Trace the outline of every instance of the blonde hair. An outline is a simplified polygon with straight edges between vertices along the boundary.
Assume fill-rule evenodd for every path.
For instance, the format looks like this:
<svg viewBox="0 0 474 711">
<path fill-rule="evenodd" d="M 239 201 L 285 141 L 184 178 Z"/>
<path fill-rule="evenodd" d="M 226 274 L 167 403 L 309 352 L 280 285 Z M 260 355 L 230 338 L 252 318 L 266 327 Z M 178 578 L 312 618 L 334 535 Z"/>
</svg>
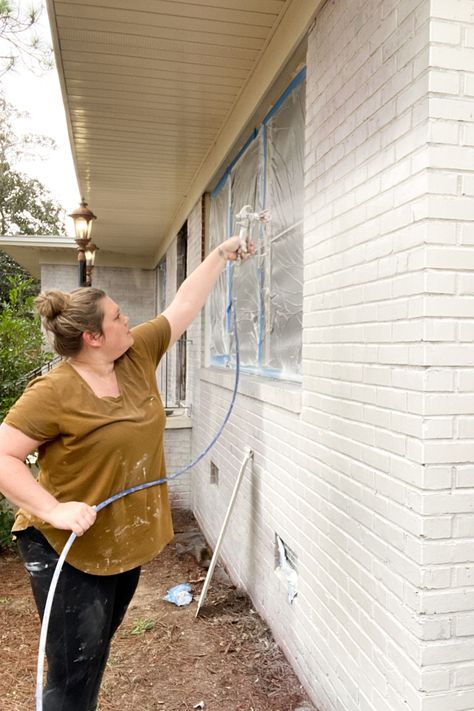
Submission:
<svg viewBox="0 0 474 711">
<path fill-rule="evenodd" d="M 101 335 L 104 315 L 101 302 L 106 295 L 103 290 L 90 287 L 76 289 L 69 293 L 58 290 L 49 290 L 39 294 L 34 303 L 37 310 L 41 317 L 44 329 L 52 336 L 52 344 L 55 351 L 60 355 L 67 357 L 76 356 L 83 347 L 82 333 L 87 332 Z"/>
</svg>

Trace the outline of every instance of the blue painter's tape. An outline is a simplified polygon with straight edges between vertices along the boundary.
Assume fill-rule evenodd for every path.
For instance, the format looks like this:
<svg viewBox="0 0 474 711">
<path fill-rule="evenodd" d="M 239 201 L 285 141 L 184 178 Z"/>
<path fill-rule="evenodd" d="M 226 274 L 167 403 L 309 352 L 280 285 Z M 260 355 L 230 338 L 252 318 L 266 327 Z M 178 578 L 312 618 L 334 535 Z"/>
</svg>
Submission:
<svg viewBox="0 0 474 711">
<path fill-rule="evenodd" d="M 285 91 L 277 101 L 270 111 L 268 113 L 263 120 L 263 125 L 267 124 L 272 117 L 279 109 L 284 102 L 289 96 L 292 92 L 306 77 L 306 67 L 304 67 L 296 76 L 289 85 Z"/>
<path fill-rule="evenodd" d="M 259 129 L 255 128 L 245 143 L 232 161 L 227 167 L 217 185 L 211 194 L 211 197 L 214 198 L 218 195 L 223 188 L 233 168 L 240 159 L 247 149 L 252 142 L 257 138 Z"/>
</svg>

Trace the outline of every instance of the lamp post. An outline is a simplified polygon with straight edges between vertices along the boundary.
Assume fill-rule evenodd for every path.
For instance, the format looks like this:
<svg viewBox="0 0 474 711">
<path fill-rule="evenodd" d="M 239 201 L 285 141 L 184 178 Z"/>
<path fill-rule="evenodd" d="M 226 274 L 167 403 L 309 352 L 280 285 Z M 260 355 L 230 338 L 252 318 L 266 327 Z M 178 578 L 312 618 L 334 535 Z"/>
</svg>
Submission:
<svg viewBox="0 0 474 711">
<path fill-rule="evenodd" d="M 75 239 L 78 251 L 79 275 L 79 287 L 91 286 L 92 282 L 92 271 L 94 263 L 95 252 L 98 248 L 91 241 L 92 220 L 97 219 L 95 215 L 92 213 L 83 197 L 80 206 L 68 215 L 73 219 L 76 238 Z"/>
</svg>

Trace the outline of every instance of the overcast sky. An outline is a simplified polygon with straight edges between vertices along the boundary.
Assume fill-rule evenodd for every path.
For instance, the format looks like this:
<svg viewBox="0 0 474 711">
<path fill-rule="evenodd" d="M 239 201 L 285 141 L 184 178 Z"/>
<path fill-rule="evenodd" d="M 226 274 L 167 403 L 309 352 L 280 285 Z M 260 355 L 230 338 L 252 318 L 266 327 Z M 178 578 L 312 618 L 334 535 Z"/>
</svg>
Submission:
<svg viewBox="0 0 474 711">
<path fill-rule="evenodd" d="M 7 100 L 17 108 L 30 114 L 30 119 L 19 121 L 14 127 L 16 133 L 36 133 L 46 135 L 54 139 L 58 145 L 57 151 L 52 151 L 48 160 L 23 163 L 19 168 L 30 176 L 39 179 L 68 212 L 78 206 L 80 198 L 71 154 L 59 80 L 55 68 L 38 76 L 32 73 L 18 63 L 18 69 L 9 72 L 2 77 L 2 84 Z M 38 31 L 50 41 L 50 33 L 47 13 L 43 0 L 38 0 L 34 4 L 43 6 Z"/>
</svg>

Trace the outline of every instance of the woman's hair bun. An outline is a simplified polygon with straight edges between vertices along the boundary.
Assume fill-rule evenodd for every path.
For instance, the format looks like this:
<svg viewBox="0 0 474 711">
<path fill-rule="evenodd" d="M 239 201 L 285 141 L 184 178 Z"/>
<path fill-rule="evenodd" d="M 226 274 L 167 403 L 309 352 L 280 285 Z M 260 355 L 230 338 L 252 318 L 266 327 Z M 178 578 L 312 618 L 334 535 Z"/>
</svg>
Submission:
<svg viewBox="0 0 474 711">
<path fill-rule="evenodd" d="M 59 290 L 49 290 L 39 294 L 35 300 L 35 305 L 37 310 L 41 317 L 47 321 L 51 321 L 64 312 L 71 305 L 71 298 L 70 294 Z"/>
</svg>

